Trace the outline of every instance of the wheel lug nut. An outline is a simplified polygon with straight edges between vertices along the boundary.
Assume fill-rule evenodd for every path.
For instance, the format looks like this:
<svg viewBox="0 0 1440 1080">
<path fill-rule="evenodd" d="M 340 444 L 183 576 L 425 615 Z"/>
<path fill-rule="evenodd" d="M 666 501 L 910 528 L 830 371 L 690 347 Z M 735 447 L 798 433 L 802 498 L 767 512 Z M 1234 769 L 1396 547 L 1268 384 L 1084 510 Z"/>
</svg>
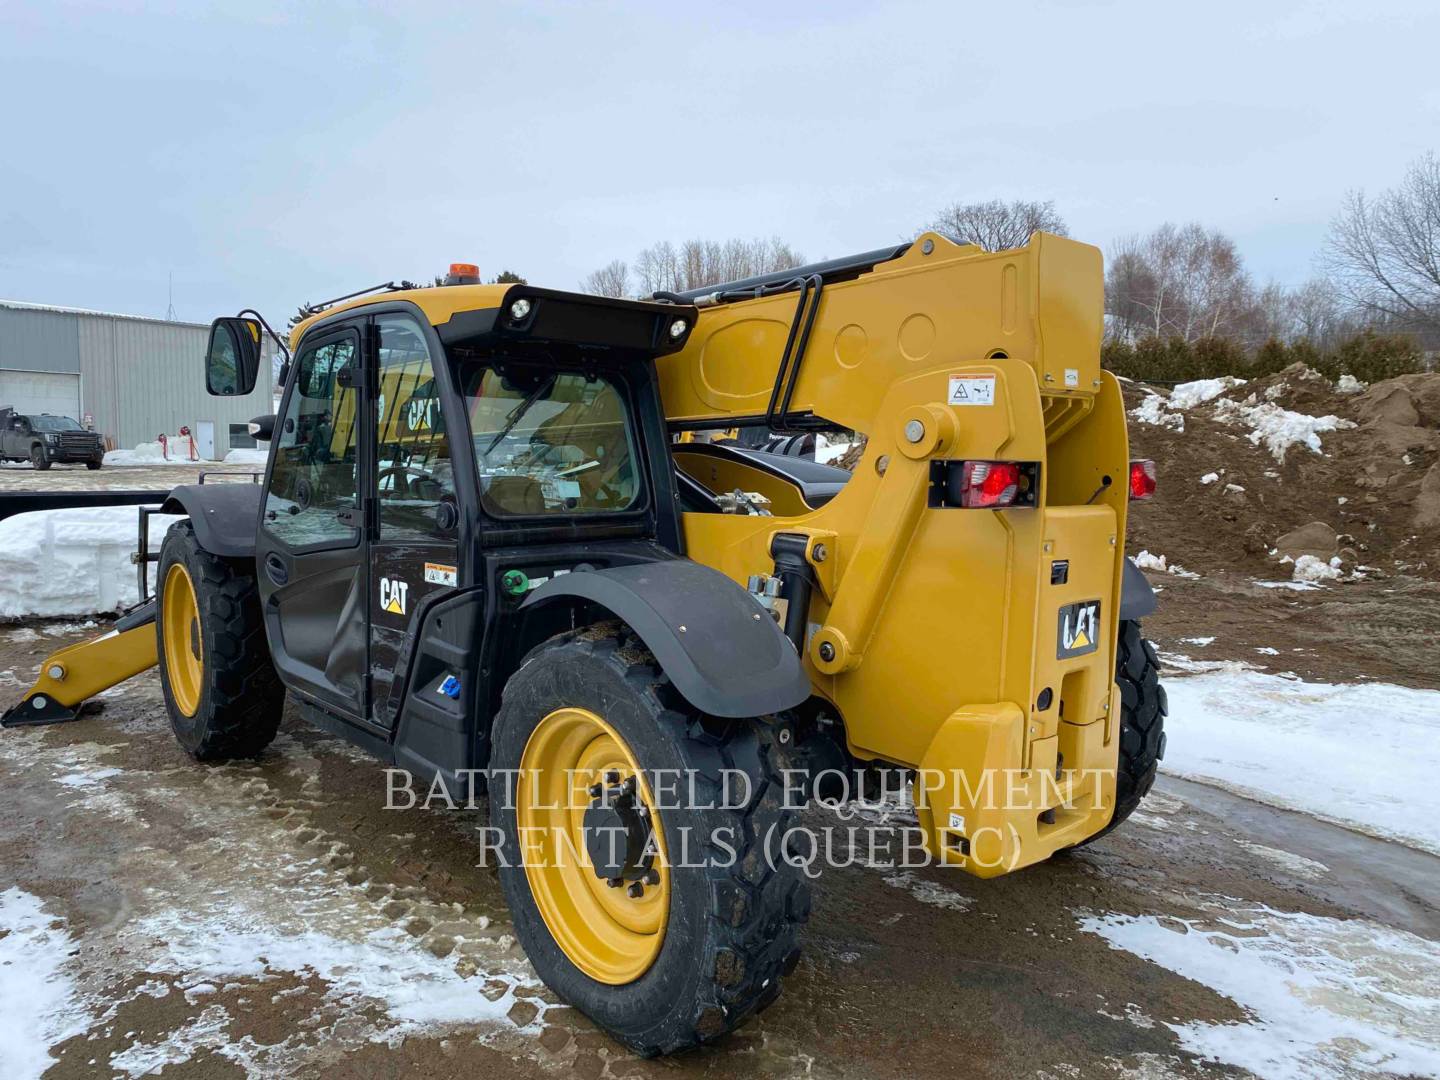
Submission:
<svg viewBox="0 0 1440 1080">
<path fill-rule="evenodd" d="M 644 888 L 642 882 L 636 881 L 629 886 L 627 893 L 630 898 L 638 899 L 643 896 Z"/>
<path fill-rule="evenodd" d="M 645 884 L 653 886 L 658 885 L 660 881 L 660 876 L 657 870 L 652 868 L 646 871 L 643 880 Z"/>
<path fill-rule="evenodd" d="M 612 888 L 618 888 L 622 886 L 623 880 L 618 877 L 615 877 L 607 879 L 607 885 Z"/>
<path fill-rule="evenodd" d="M 603 789 L 601 784 L 597 783 L 590 786 L 587 790 L 588 795 L 593 798 L 599 798 Z"/>
<path fill-rule="evenodd" d="M 605 773 L 604 778 L 606 784 L 614 785 L 620 782 L 620 775 L 618 771 L 610 770 Z"/>
</svg>

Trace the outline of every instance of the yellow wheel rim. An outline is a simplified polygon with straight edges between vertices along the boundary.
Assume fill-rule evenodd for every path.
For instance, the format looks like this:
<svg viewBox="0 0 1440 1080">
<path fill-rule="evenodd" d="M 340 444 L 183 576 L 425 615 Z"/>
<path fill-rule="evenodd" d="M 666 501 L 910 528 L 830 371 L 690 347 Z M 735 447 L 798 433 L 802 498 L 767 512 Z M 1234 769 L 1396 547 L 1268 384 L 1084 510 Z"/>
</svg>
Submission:
<svg viewBox="0 0 1440 1080">
<path fill-rule="evenodd" d="M 647 971 L 661 950 L 669 910 L 670 880 L 663 830 L 648 784 L 632 751 L 614 728 L 589 710 L 564 707 L 545 716 L 531 734 L 523 752 L 514 794 L 521 852 L 532 895 L 550 933 L 570 961 L 592 979 L 614 986 L 632 982 Z M 619 783 L 635 776 L 639 799 L 648 812 L 657 851 L 652 864 L 659 883 L 643 885 L 642 895 L 631 897 L 628 887 L 612 887 L 596 873 L 587 851 L 584 816 L 592 800 L 588 790 L 608 774 L 618 774 Z"/>
<path fill-rule="evenodd" d="M 165 663 L 173 698 L 181 713 L 188 717 L 194 716 L 199 707 L 203 669 L 203 644 L 195 591 L 190 576 L 183 564 L 174 563 L 167 573 L 163 589 L 162 639 Z"/>
</svg>

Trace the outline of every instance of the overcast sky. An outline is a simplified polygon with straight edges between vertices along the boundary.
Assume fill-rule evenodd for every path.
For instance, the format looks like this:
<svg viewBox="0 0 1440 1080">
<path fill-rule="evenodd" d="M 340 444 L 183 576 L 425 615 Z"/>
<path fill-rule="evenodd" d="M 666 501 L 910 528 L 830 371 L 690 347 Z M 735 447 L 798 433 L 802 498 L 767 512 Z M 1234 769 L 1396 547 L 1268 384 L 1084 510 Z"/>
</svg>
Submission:
<svg viewBox="0 0 1440 1080">
<path fill-rule="evenodd" d="M 1099 244 L 1170 221 L 1197 220 L 1232 233 L 1257 279 L 1305 280 L 1344 190 L 1390 186 L 1412 158 L 1440 147 L 1440 1 L 1165 3 L 914 3 L 559 5 L 547 3 L 377 6 L 246 3 L 162 5 L 10 1 L 0 7 L 0 297 L 162 316 L 171 271 L 178 317 L 200 321 L 250 305 L 283 322 L 297 305 L 397 277 L 428 278 L 454 260 L 477 261 L 488 275 L 508 266 L 538 284 L 572 289 L 591 269 L 662 239 L 780 236 L 813 260 L 905 239 L 946 203 L 996 197 L 1054 199 L 1076 237 Z"/>
</svg>

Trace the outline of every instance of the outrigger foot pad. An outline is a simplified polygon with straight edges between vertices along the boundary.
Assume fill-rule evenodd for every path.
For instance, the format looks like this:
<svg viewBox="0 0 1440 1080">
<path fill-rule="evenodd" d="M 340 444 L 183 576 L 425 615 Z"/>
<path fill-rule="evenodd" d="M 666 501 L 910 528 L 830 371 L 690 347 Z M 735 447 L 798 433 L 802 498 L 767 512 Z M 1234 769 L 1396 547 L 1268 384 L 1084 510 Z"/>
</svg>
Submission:
<svg viewBox="0 0 1440 1080">
<path fill-rule="evenodd" d="M 42 693 L 36 693 L 28 696 L 19 703 L 7 710 L 0 719 L 0 727 L 36 726 L 60 723 L 78 719 L 84 708 L 83 704 L 78 707 L 70 707 L 61 704 L 52 697 Z"/>
<path fill-rule="evenodd" d="M 78 719 L 88 709 L 98 709 L 101 703 L 90 701 L 98 694 L 157 664 L 157 647 L 155 627 L 156 604 L 153 599 L 138 606 L 116 621 L 112 630 L 94 639 L 65 647 L 50 656 L 41 664 L 39 677 L 23 699 L 0 716 L 0 728 L 54 724 Z"/>
</svg>

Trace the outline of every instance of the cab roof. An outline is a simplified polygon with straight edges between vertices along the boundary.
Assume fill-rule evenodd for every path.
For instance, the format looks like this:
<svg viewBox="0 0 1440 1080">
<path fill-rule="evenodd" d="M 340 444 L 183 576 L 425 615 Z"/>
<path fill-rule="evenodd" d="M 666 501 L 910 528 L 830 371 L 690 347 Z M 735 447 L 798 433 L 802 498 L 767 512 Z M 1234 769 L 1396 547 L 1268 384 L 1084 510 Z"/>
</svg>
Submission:
<svg viewBox="0 0 1440 1080">
<path fill-rule="evenodd" d="M 526 341 L 544 345 L 584 349 L 622 350 L 629 355 L 659 356 L 683 349 L 699 315 L 692 304 L 620 299 L 540 288 L 522 283 L 505 284 L 464 284 L 380 291 L 333 303 L 296 324 L 289 334 L 290 347 L 294 351 L 311 328 L 339 314 L 360 311 L 368 307 L 404 302 L 414 305 L 433 326 L 444 343 L 482 344 Z"/>
<path fill-rule="evenodd" d="M 312 324 L 341 312 L 378 304 L 404 301 L 417 305 L 433 326 L 445 325 L 458 312 L 500 308 L 507 293 L 516 286 L 511 284 L 466 284 L 381 291 L 329 305 L 296 324 L 290 331 L 289 341 L 292 349 Z"/>
</svg>

